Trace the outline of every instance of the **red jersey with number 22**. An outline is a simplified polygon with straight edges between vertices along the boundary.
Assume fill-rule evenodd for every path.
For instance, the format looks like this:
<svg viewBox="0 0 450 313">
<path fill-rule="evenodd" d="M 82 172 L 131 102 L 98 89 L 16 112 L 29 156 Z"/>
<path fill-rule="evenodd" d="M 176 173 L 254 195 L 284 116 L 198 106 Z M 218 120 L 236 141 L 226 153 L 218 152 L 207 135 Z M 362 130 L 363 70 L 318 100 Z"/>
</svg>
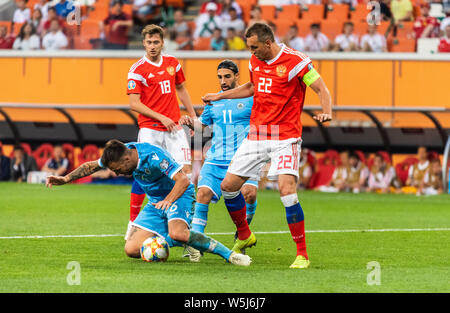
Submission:
<svg viewBox="0 0 450 313">
<path fill-rule="evenodd" d="M 300 117 L 303 108 L 306 86 L 302 79 L 305 74 L 308 73 L 312 66 L 310 58 L 303 54 L 282 44 L 280 53 L 274 59 L 267 61 L 262 61 L 252 55 L 249 62 L 250 78 L 254 86 L 254 102 L 250 121 L 251 129 L 250 127 L 249 140 L 256 140 L 273 139 L 284 140 L 290 138 L 300 138 L 302 134 L 302 127 Z M 279 135 L 277 139 L 275 132 L 278 128 Z"/>
<path fill-rule="evenodd" d="M 140 98 L 141 102 L 152 110 L 165 116 L 171 119 L 177 124 L 180 118 L 180 110 L 176 94 L 175 86 L 185 81 L 184 73 L 179 62 L 175 57 L 167 55 L 161 55 L 161 59 L 159 63 L 153 63 L 145 56 L 132 66 L 128 74 L 128 83 L 127 94 L 140 94 Z M 167 131 L 167 128 L 158 120 L 140 114 L 138 118 L 138 123 L 140 128 L 148 128 L 161 131 Z"/>
</svg>

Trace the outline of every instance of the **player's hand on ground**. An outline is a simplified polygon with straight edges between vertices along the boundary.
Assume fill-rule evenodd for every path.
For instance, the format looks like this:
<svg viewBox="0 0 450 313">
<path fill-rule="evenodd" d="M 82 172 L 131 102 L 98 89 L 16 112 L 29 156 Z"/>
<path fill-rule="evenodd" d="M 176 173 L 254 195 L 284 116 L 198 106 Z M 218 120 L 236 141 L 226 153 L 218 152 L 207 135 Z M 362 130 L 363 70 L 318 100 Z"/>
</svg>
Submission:
<svg viewBox="0 0 450 313">
<path fill-rule="evenodd" d="M 169 132 L 174 132 L 177 128 L 178 127 L 177 125 L 174 121 L 167 117 L 164 117 L 161 121 L 166 128 L 167 128 Z"/>
<path fill-rule="evenodd" d="M 215 93 L 208 93 L 202 97 L 202 100 L 205 105 L 210 105 L 211 103 L 209 102 L 214 101 L 220 100 L 219 99 L 219 94 Z"/>
<path fill-rule="evenodd" d="M 321 113 L 319 114 L 318 114 L 314 116 L 313 115 L 313 119 L 318 121 L 322 123 L 325 122 L 330 121 L 332 120 L 332 116 L 331 114 Z"/>
<path fill-rule="evenodd" d="M 156 209 L 167 210 L 172 204 L 172 202 L 165 200 L 161 200 L 163 201 L 160 201 L 156 203 L 152 203 L 152 205 L 154 205 Z"/>
<path fill-rule="evenodd" d="M 55 176 L 51 175 L 46 178 L 46 187 L 50 188 L 54 185 L 63 185 L 69 182 L 65 176 Z"/>
</svg>

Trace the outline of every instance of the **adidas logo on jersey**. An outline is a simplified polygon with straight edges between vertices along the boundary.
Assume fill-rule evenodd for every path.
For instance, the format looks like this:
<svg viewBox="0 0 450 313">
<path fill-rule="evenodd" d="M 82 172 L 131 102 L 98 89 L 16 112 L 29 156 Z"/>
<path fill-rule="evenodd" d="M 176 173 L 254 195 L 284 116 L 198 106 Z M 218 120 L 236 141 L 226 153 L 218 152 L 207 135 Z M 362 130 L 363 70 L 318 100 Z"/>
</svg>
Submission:
<svg viewBox="0 0 450 313">
<path fill-rule="evenodd" d="M 165 72 L 166 71 L 162 71 L 158 72 L 159 75 L 163 75 Z"/>
<path fill-rule="evenodd" d="M 159 156 L 158 158 L 157 154 L 153 154 L 152 156 L 152 160 L 159 160 Z"/>
<path fill-rule="evenodd" d="M 265 73 L 270 73 L 271 72 L 270 68 L 269 70 L 264 70 Z"/>
<path fill-rule="evenodd" d="M 259 66 L 255 68 L 254 71 L 259 71 Z"/>
<path fill-rule="evenodd" d="M 151 72 L 148 76 L 148 78 L 153 78 L 154 76 Z"/>
</svg>

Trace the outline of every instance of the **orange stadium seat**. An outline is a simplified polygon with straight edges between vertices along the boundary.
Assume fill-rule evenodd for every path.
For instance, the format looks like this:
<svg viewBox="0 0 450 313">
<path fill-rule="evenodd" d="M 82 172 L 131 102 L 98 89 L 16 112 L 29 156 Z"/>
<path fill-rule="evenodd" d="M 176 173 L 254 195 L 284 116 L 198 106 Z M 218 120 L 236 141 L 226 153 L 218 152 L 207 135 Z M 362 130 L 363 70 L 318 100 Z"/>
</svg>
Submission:
<svg viewBox="0 0 450 313">
<path fill-rule="evenodd" d="M 368 10 L 366 4 L 357 4 L 354 9 L 355 10 L 351 12 L 351 19 L 354 23 L 357 22 L 366 21 L 367 17 L 367 16 L 370 12 L 370 10 Z"/>
<path fill-rule="evenodd" d="M 321 23 L 321 32 L 325 34 L 330 40 L 334 40 L 336 36 L 342 33 L 343 31 L 343 25 L 344 21 L 340 20 L 336 20 L 334 19 L 330 20 L 326 19 L 328 20 L 323 20 Z"/>
<path fill-rule="evenodd" d="M 334 5 L 330 6 L 327 12 L 327 19 L 334 19 L 338 20 L 343 21 L 347 20 L 349 15 L 349 6 L 346 4 L 332 4 Z"/>
<path fill-rule="evenodd" d="M 258 0 L 236 0 L 236 1 L 239 5 L 240 6 L 242 7 L 243 5 L 248 4 L 252 5 L 252 6 L 257 4 L 258 2 Z"/>
<path fill-rule="evenodd" d="M 282 11 L 277 11 L 276 17 L 279 19 L 290 20 L 288 21 L 295 22 L 300 16 L 300 7 L 301 6 L 293 4 L 295 5 L 286 5 L 281 7 Z"/>
<path fill-rule="evenodd" d="M 390 47 L 390 52 L 415 52 L 416 41 L 413 39 L 395 37 L 397 38 L 393 38 L 392 44 Z"/>
<path fill-rule="evenodd" d="M 17 36 L 19 34 L 20 30 L 24 23 L 14 23 L 13 26 L 13 34 Z"/>
<path fill-rule="evenodd" d="M 133 13 L 133 5 L 131 4 L 124 4 L 122 8 L 123 12 L 131 17 Z"/>
<path fill-rule="evenodd" d="M 262 13 L 261 14 L 263 19 L 267 21 L 272 21 L 275 17 L 275 11 L 276 9 L 274 5 L 260 5 Z"/>
<path fill-rule="evenodd" d="M 94 20 L 98 21 L 103 20 L 107 17 L 109 13 L 109 9 L 107 4 L 97 3 L 93 8 L 93 10 L 89 10 L 88 17 L 90 20 Z"/>
<path fill-rule="evenodd" d="M 282 37 L 286 35 L 289 28 L 291 26 L 295 24 L 295 21 L 294 21 L 287 19 L 277 19 L 273 20 L 273 22 L 276 26 L 276 34 L 278 37 Z"/>
<path fill-rule="evenodd" d="M 80 36 L 74 36 L 73 39 L 73 43 L 74 49 L 81 50 L 89 50 L 94 48 L 90 42 L 90 38 L 88 38 Z"/>
<path fill-rule="evenodd" d="M 320 22 L 321 21 L 310 20 L 300 19 L 302 20 L 297 20 L 296 22 L 298 29 L 298 36 L 305 37 L 310 33 L 310 26 L 311 24 L 316 22 Z"/>
<path fill-rule="evenodd" d="M 302 14 L 301 18 L 303 19 L 319 21 L 323 19 L 324 17 L 324 5 L 308 5 L 307 9 L 306 11 L 302 11 Z"/>
<path fill-rule="evenodd" d="M 198 37 L 194 42 L 194 50 L 210 50 L 210 46 L 211 38 L 209 37 Z"/>
<path fill-rule="evenodd" d="M 81 21 L 81 25 L 80 34 L 82 37 L 91 38 L 98 38 L 100 35 L 99 25 L 99 21 L 95 20 L 88 20 Z"/>
<path fill-rule="evenodd" d="M 242 12 L 242 18 L 245 23 L 248 23 L 251 18 L 251 12 L 253 4 L 250 3 L 252 2 L 243 2 L 238 4 L 240 5 Z"/>
<path fill-rule="evenodd" d="M 413 29 L 414 25 L 414 22 L 401 22 L 397 27 L 397 37 L 406 38 L 412 38 Z"/>
</svg>

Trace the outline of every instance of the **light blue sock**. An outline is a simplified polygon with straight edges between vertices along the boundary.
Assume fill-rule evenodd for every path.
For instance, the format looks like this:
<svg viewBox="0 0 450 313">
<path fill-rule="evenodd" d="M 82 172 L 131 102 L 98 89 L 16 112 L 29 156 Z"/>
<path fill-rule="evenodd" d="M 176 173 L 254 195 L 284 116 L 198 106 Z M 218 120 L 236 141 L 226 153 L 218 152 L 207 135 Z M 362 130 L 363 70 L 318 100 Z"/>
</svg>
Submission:
<svg viewBox="0 0 450 313">
<path fill-rule="evenodd" d="M 254 200 L 256 201 L 252 204 L 246 203 L 246 216 L 249 226 L 254 216 L 256 210 L 257 204 L 257 200 Z"/>
<path fill-rule="evenodd" d="M 202 233 L 191 230 L 189 238 L 186 244 L 202 252 L 209 252 L 220 256 L 228 261 L 229 258 L 232 253 L 232 251 L 219 242 L 209 237 Z"/>
<path fill-rule="evenodd" d="M 204 233 L 205 228 L 207 224 L 208 214 L 208 204 L 204 204 L 197 202 L 196 202 L 195 206 L 195 210 L 192 222 L 192 230 L 196 231 L 197 232 Z"/>
</svg>

